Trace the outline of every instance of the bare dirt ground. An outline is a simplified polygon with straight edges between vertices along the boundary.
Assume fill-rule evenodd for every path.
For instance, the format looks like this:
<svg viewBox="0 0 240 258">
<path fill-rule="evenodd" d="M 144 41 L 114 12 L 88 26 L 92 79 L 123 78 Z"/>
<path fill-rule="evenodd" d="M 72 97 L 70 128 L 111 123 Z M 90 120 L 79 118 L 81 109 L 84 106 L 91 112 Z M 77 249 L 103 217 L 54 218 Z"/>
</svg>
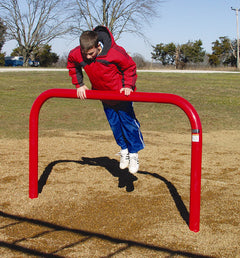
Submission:
<svg viewBox="0 0 240 258">
<path fill-rule="evenodd" d="M 239 174 L 240 154 L 240 131 L 220 131 L 203 134 L 202 188 L 200 232 L 196 233 L 190 231 L 188 227 L 189 193 L 191 146 L 191 132 L 184 134 L 152 132 L 143 132 L 146 146 L 140 153 L 140 171 L 134 177 L 125 170 L 121 171 L 118 167 L 118 156 L 115 155 L 119 150 L 114 141 L 110 131 L 105 132 L 63 132 L 57 137 L 40 137 L 39 142 L 39 197 L 35 199 L 28 199 L 28 140 L 18 140 L 0 139 L 0 170 L 0 257 L 171 257 L 240 257 L 240 178 Z"/>
</svg>

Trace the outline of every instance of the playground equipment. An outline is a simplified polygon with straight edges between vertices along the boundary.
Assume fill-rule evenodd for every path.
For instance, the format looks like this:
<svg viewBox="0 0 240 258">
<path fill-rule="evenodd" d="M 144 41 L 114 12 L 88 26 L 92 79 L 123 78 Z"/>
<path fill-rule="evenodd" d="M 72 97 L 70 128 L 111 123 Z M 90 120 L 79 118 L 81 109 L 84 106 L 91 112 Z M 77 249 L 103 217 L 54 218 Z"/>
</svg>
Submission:
<svg viewBox="0 0 240 258">
<path fill-rule="evenodd" d="M 179 107 L 185 112 L 189 119 L 191 125 L 192 133 L 191 162 L 190 198 L 189 219 L 189 229 L 195 232 L 199 232 L 200 216 L 200 206 L 201 184 L 201 171 L 202 149 L 202 131 L 201 122 L 197 112 L 194 108 L 188 101 L 181 97 L 173 94 L 159 93 L 155 93 L 135 92 L 128 96 L 112 91 L 107 91 L 87 90 L 86 95 L 87 99 L 106 100 L 128 101 L 141 102 L 164 103 L 177 105 Z M 29 123 L 29 198 L 33 199 L 38 197 L 38 128 L 39 114 L 41 107 L 46 100 L 53 97 L 60 98 L 77 98 L 77 94 L 75 89 L 50 89 L 39 95 L 33 104 L 30 114 Z"/>
</svg>

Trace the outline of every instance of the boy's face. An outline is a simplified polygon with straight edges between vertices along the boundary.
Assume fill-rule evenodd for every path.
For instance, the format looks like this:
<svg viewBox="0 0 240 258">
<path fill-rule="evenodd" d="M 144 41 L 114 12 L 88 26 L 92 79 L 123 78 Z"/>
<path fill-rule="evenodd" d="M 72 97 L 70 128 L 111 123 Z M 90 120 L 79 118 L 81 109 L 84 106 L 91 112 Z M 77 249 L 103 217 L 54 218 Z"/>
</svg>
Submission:
<svg viewBox="0 0 240 258">
<path fill-rule="evenodd" d="M 87 60 L 94 60 L 96 57 L 101 51 L 102 50 L 100 45 L 97 47 L 98 48 L 94 47 L 84 52 L 84 54 Z"/>
</svg>

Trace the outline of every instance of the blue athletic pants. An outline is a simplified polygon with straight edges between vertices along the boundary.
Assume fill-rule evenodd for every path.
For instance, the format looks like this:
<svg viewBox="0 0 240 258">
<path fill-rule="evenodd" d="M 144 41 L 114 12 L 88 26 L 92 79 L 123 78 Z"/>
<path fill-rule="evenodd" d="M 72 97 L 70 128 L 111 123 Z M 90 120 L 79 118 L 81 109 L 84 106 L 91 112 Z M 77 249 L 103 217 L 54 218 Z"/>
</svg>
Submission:
<svg viewBox="0 0 240 258">
<path fill-rule="evenodd" d="M 119 146 L 123 149 L 128 149 L 130 153 L 136 153 L 144 148 L 144 144 L 142 134 L 140 130 L 140 125 L 135 115 L 133 108 L 133 102 L 121 102 L 116 105 L 110 105 L 103 103 L 104 110 L 108 121 L 111 128 L 116 141 Z"/>
</svg>

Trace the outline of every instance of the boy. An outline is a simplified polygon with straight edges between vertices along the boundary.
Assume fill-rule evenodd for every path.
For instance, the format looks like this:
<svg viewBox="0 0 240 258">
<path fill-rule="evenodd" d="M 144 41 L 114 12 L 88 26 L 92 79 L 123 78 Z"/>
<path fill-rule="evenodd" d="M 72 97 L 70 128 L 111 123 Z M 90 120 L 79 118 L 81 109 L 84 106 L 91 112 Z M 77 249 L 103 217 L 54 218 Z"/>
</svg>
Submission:
<svg viewBox="0 0 240 258">
<path fill-rule="evenodd" d="M 136 89 L 135 83 L 137 78 L 136 71 L 136 64 L 123 48 L 117 45 L 114 40 L 112 33 L 105 26 L 98 26 L 92 31 L 84 31 L 80 37 L 80 45 L 69 52 L 67 68 L 69 69 L 69 74 L 72 78 L 72 83 L 76 86 L 78 98 L 85 99 L 88 88 L 83 81 L 83 76 L 82 69 L 83 67 L 88 76 L 92 85 L 92 90 L 110 90 L 117 91 L 128 96 Z M 117 144 L 121 147 L 120 156 L 120 168 L 123 169 L 129 168 L 129 172 L 133 174 L 137 172 L 139 168 L 138 153 L 140 150 L 144 148 L 144 144 L 139 123 L 135 116 L 133 108 L 132 102 L 102 101 L 103 107 Z"/>
</svg>

